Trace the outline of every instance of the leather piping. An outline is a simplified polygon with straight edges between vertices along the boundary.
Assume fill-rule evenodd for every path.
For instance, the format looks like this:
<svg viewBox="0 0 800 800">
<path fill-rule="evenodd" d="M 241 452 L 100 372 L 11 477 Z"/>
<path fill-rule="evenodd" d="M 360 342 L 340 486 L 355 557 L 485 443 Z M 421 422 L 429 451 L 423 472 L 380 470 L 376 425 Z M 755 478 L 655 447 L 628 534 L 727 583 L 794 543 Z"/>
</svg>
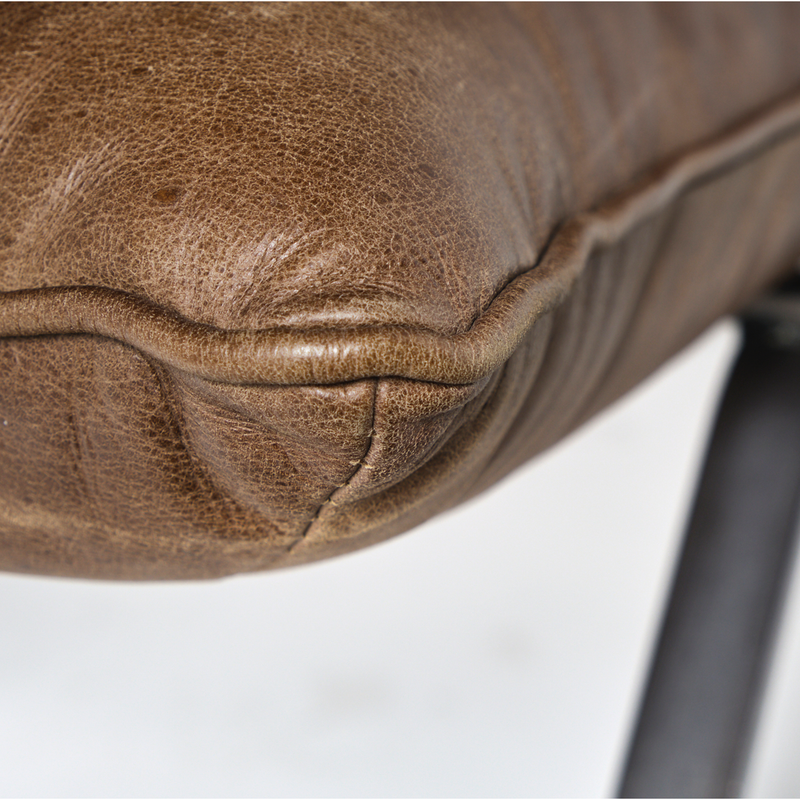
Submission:
<svg viewBox="0 0 800 800">
<path fill-rule="evenodd" d="M 131 346 L 166 365 L 214 381 L 238 384 L 318 385 L 389 376 L 452 384 L 474 383 L 503 364 L 539 319 L 563 301 L 594 250 L 617 243 L 629 230 L 665 208 L 697 182 L 733 166 L 800 127 L 800 97 L 795 97 L 649 175 L 646 181 L 594 211 L 576 215 L 557 231 L 538 264 L 509 281 L 467 331 L 449 336 L 426 330 L 387 325 L 350 329 L 323 328 L 300 330 L 281 328 L 258 330 L 225 330 L 186 320 L 173 312 L 119 290 L 88 286 L 40 288 L 0 293 L 0 338 L 89 334 L 110 338 Z"/>
</svg>

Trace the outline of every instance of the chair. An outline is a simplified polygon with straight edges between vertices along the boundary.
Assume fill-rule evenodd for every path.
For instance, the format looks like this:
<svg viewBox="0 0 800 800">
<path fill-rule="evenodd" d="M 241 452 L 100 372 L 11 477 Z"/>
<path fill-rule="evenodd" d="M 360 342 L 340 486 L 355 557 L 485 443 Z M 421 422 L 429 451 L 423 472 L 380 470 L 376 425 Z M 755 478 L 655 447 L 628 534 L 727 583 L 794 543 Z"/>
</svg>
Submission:
<svg viewBox="0 0 800 800">
<path fill-rule="evenodd" d="M 724 314 L 741 312 L 790 273 L 800 252 L 800 8 L 792 5 L 309 5 L 215 4 L 47 5 L 5 4 L 0 11 L 0 138 L 0 567 L 19 572 L 120 579 L 204 578 L 304 563 L 381 542 L 481 492 L 618 398 Z M 732 446 L 731 415 L 755 421 L 760 400 L 741 399 L 752 374 L 777 383 L 774 403 L 788 403 L 795 353 L 772 347 L 790 323 L 770 303 L 769 335 L 746 348 L 726 402 L 686 553 L 692 565 L 722 484 L 715 454 Z M 647 699 L 624 790 L 635 793 L 653 725 L 662 730 L 657 699 Z M 789 481 L 766 559 L 783 561 L 796 490 Z M 683 597 L 680 577 L 658 664 L 666 664 Z M 771 593 L 752 619 L 746 642 L 775 608 Z M 773 581 L 775 564 L 758 576 L 759 587 Z"/>
</svg>

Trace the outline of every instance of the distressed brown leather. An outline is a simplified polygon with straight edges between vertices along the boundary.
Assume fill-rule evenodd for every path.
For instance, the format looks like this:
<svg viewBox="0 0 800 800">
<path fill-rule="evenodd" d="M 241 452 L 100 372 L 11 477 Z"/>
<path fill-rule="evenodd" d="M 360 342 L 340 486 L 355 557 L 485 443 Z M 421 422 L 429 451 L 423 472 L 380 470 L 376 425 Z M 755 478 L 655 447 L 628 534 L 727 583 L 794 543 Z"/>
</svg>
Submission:
<svg viewBox="0 0 800 800">
<path fill-rule="evenodd" d="M 625 392 L 720 316 L 741 307 L 792 266 L 800 245 L 800 5 L 521 5 L 3 4 L 0 15 L 0 566 L 6 570 L 110 578 L 198 578 L 298 563 L 353 550 L 408 529 L 489 486 Z"/>
</svg>

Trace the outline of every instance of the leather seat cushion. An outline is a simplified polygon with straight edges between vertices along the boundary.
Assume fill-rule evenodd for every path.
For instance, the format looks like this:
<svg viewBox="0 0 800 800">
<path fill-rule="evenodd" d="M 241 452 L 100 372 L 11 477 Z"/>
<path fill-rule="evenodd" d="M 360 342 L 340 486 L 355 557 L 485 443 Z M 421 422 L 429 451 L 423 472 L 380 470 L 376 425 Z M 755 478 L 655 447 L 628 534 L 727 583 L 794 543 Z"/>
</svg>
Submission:
<svg viewBox="0 0 800 800">
<path fill-rule="evenodd" d="M 721 316 L 742 307 L 791 268 L 800 251 L 800 5 L 274 5 L 255 4 L 4 4 L 0 13 L 0 568 L 17 571 L 108 578 L 200 578 L 298 563 L 354 550 L 401 532 L 485 489 L 620 396 Z"/>
</svg>

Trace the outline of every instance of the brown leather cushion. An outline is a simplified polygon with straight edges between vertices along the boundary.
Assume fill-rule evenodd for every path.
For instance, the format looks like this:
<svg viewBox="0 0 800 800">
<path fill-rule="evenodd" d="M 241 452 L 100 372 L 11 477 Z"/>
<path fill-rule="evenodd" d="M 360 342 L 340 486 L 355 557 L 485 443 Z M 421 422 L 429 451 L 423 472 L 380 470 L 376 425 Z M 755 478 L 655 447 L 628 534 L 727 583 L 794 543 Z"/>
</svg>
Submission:
<svg viewBox="0 0 800 800">
<path fill-rule="evenodd" d="M 800 249 L 800 5 L 582 5 L 59 5 L 4 4 L 0 12 L 0 565 L 6 570 L 117 578 L 205 577 L 309 561 L 384 540 L 481 491 L 618 397 L 720 316 L 745 304 L 790 267 Z"/>
</svg>

